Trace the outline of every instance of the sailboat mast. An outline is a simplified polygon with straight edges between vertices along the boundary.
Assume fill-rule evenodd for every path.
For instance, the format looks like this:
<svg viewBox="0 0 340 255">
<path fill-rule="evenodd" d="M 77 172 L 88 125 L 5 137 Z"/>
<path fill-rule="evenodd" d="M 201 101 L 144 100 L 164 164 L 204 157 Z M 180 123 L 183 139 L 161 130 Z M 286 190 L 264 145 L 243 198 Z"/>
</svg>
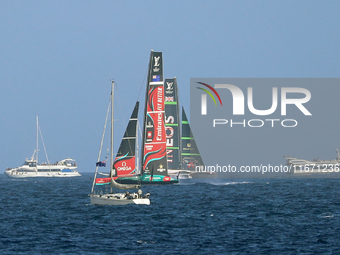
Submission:
<svg viewBox="0 0 340 255">
<path fill-rule="evenodd" d="M 178 146 L 179 148 L 177 154 L 176 154 L 178 158 L 179 166 L 180 171 L 182 168 L 181 147 L 182 148 L 181 130 L 180 119 L 181 121 L 179 110 L 179 98 L 177 82 L 177 78 L 175 77 L 176 86 L 176 90 L 175 94 L 176 94 L 177 105 L 177 109 L 176 116 L 177 114 L 178 131 L 177 140 L 178 138 Z"/>
<path fill-rule="evenodd" d="M 112 102 L 110 101 L 108 105 L 107 110 L 105 121 L 104 127 L 103 131 L 102 136 L 100 147 L 99 153 L 98 155 L 97 162 L 101 161 L 100 160 L 103 144 L 105 134 L 106 130 L 107 122 L 110 110 L 110 105 Z M 94 188 L 97 176 L 98 169 L 99 165 L 96 164 L 96 168 L 94 177 L 92 186 L 91 193 L 92 195 L 94 192 Z"/>
<path fill-rule="evenodd" d="M 145 103 L 143 119 L 143 123 L 142 140 L 141 152 L 141 156 L 140 161 L 141 159 L 140 170 L 140 174 L 143 174 L 145 169 L 144 168 L 144 146 L 146 142 L 147 131 L 146 127 L 147 123 L 147 108 L 148 102 L 147 102 L 149 91 L 150 75 L 151 77 L 152 64 L 153 50 L 151 50 L 149 64 L 148 68 L 147 81 L 145 99 L 146 99 Z"/>
<path fill-rule="evenodd" d="M 38 116 L 36 116 L 36 126 L 37 130 L 36 137 L 36 159 L 38 163 L 38 150 L 39 152 L 38 145 L 39 141 L 38 143 L 39 133 L 39 129 Z"/>
<path fill-rule="evenodd" d="M 110 172 L 110 176 L 111 178 L 114 174 L 113 173 L 114 169 L 113 164 L 114 164 L 113 155 L 113 142 L 114 136 L 113 131 L 114 111 L 114 101 L 113 103 L 114 97 L 114 81 L 112 81 L 111 96 L 111 143 L 110 148 L 111 146 L 110 153 L 110 168 L 111 166 Z"/>
<path fill-rule="evenodd" d="M 140 170 L 138 166 L 139 160 L 139 156 L 138 151 L 139 153 L 138 134 L 138 127 L 139 125 L 138 120 L 137 118 L 136 131 L 136 147 L 135 151 L 136 155 L 135 167 L 137 175 L 138 174 L 140 174 Z"/>
</svg>

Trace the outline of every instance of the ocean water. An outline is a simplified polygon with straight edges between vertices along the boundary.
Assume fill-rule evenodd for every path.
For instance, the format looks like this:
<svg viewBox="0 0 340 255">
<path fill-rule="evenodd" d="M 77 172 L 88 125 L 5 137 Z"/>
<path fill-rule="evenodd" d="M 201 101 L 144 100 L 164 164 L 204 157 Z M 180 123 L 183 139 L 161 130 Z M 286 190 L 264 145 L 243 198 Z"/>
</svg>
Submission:
<svg viewBox="0 0 340 255">
<path fill-rule="evenodd" d="M 190 183 L 167 186 L 144 186 L 143 192 L 151 191 L 151 206 L 94 206 L 89 204 L 89 194 L 92 183 L 92 174 L 84 174 L 78 178 L 47 178 L 9 179 L 4 174 L 0 176 L 0 254 L 169 254 L 340 254 L 340 179 L 229 179 L 207 180 L 207 183 Z"/>
</svg>

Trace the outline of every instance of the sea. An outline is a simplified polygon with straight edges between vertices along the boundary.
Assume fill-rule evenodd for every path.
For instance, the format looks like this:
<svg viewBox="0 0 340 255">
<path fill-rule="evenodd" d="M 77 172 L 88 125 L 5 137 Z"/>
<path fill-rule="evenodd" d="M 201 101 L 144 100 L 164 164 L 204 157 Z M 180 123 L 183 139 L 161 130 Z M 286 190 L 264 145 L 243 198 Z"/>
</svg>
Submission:
<svg viewBox="0 0 340 255">
<path fill-rule="evenodd" d="M 151 205 L 99 206 L 91 205 L 89 195 L 94 175 L 84 172 L 81 177 L 69 178 L 40 178 L 12 179 L 0 174 L 0 254 L 7 254 L 340 254 L 340 178 L 327 179 L 283 178 L 231 179 L 225 178 L 184 181 L 176 185 L 165 185 L 143 186 L 143 192 L 151 192 Z"/>
</svg>

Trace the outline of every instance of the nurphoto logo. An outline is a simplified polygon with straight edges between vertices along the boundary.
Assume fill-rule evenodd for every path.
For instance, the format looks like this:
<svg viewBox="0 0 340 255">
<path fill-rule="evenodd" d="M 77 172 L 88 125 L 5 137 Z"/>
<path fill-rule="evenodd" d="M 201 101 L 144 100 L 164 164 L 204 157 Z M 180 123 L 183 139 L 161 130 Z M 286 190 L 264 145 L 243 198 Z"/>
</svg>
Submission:
<svg viewBox="0 0 340 255">
<path fill-rule="evenodd" d="M 266 109 L 257 109 L 254 105 L 254 92 L 257 88 L 249 87 L 246 88 L 246 96 L 242 89 L 235 85 L 231 84 L 216 83 L 212 85 L 205 82 L 195 82 L 205 87 L 196 87 L 203 91 L 200 97 L 201 105 L 201 116 L 205 116 L 208 115 L 208 110 L 211 111 L 217 110 L 216 108 L 212 109 L 208 107 L 208 100 L 213 100 L 215 106 L 223 107 L 221 96 L 228 104 L 229 109 L 230 107 L 230 100 L 225 100 L 224 97 L 230 98 L 230 92 L 232 99 L 232 116 L 245 116 L 245 109 L 249 111 L 252 114 L 258 116 L 269 116 L 280 111 L 280 116 L 287 116 L 287 106 L 291 105 L 300 111 L 304 116 L 312 116 L 311 112 L 307 109 L 306 105 L 311 99 L 311 93 L 307 88 L 286 86 L 280 88 L 276 87 L 266 87 L 267 93 L 262 93 L 258 94 L 256 100 L 259 101 L 271 102 L 271 106 Z M 299 122 L 295 119 L 283 119 L 271 118 L 261 119 L 259 118 L 246 120 L 246 119 L 236 121 L 232 119 L 220 118 L 214 118 L 212 124 L 214 128 L 220 125 L 230 125 L 230 127 L 238 126 L 261 127 L 268 123 L 272 127 L 279 126 L 274 124 L 280 123 L 282 127 L 296 127 Z M 271 91 L 271 99 L 268 95 L 268 90 Z M 219 104 L 215 98 L 218 98 Z M 246 100 L 248 104 L 244 104 Z M 208 99 L 207 95 L 211 96 Z M 254 79 L 249 79 L 250 81 Z"/>
</svg>

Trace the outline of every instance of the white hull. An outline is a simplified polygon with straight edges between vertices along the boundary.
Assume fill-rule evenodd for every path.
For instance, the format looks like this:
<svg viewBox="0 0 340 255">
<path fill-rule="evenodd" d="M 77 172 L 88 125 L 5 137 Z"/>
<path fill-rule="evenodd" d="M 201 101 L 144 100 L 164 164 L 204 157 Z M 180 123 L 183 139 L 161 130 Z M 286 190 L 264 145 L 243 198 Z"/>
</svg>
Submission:
<svg viewBox="0 0 340 255">
<path fill-rule="evenodd" d="M 136 198 L 126 198 L 124 193 L 117 193 L 115 194 L 105 194 L 101 195 L 91 194 L 90 197 L 91 204 L 96 205 L 118 205 L 137 204 L 141 204 L 150 205 L 150 201 L 149 198 L 138 198 L 136 193 L 131 195 L 136 195 Z"/>
<path fill-rule="evenodd" d="M 178 179 L 191 179 L 210 178 L 217 178 L 217 173 L 213 172 L 200 172 L 184 170 L 168 170 L 169 176 L 171 176 L 173 178 L 177 179 L 177 175 L 178 177 Z"/>
<path fill-rule="evenodd" d="M 190 171 L 182 170 L 170 170 L 169 168 L 168 173 L 171 178 L 177 179 L 178 176 L 178 179 L 190 179 L 193 177 L 190 175 Z"/>
<path fill-rule="evenodd" d="M 39 141 L 38 143 L 39 131 L 38 116 L 36 117 L 37 125 L 37 144 L 31 159 L 26 159 L 23 165 L 15 168 L 7 168 L 5 172 L 6 175 L 11 178 L 17 178 L 40 177 L 74 177 L 81 176 L 77 170 L 77 165 L 74 159 L 68 158 L 56 162 L 51 164 L 48 160 L 46 149 L 44 143 L 43 143 L 47 161 L 47 163 L 38 164 L 38 156 L 39 148 L 38 150 Z M 42 138 L 41 131 L 40 133 Z"/>
<path fill-rule="evenodd" d="M 22 166 L 14 168 L 10 168 L 6 169 L 5 173 L 8 177 L 13 178 L 41 177 L 74 177 L 81 176 L 77 170 L 77 166 L 75 161 L 71 159 L 65 159 L 60 161 L 55 164 L 37 164 L 37 160 L 33 159 L 26 159 L 24 164 Z"/>
<path fill-rule="evenodd" d="M 38 172 L 34 171 L 34 172 L 9 170 L 5 171 L 5 173 L 8 177 L 13 178 L 20 178 L 39 177 L 75 177 L 82 176 L 76 171 L 68 172 L 56 171 Z"/>
</svg>

